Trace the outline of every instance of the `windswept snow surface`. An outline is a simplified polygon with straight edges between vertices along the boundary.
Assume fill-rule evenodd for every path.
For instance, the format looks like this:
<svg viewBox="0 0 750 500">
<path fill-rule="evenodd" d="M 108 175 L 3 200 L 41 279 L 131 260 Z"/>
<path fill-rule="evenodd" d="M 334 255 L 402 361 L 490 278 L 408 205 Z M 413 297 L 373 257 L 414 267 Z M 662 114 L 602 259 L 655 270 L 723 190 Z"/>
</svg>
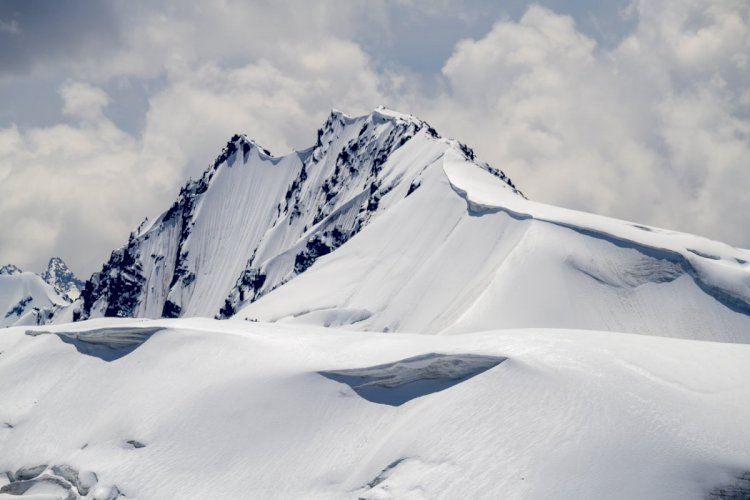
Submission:
<svg viewBox="0 0 750 500">
<path fill-rule="evenodd" d="M 374 331 L 414 331 L 430 333 L 466 332 L 498 328 L 545 327 L 602 330 L 741 343 L 750 343 L 750 252 L 698 237 L 535 203 L 513 193 L 489 173 L 455 151 L 448 150 L 436 166 L 423 174 L 420 189 L 396 204 L 332 254 L 323 256 L 306 272 L 239 311 L 235 317 L 353 328 Z"/>
<path fill-rule="evenodd" d="M 554 330 L 512 330 L 440 336 L 393 333 L 388 335 L 304 326 L 192 319 L 146 321 L 103 319 L 35 329 L 58 333 L 29 335 L 26 328 L 8 328 L 0 337 L 0 472 L 33 471 L 41 464 L 62 478 L 77 473 L 103 495 L 118 491 L 128 498 L 445 499 L 702 499 L 719 486 L 731 484 L 750 470 L 750 346 L 603 332 Z M 505 360 L 446 389 L 413 398 L 398 406 L 367 401 L 348 385 L 327 378 L 319 373 L 353 369 L 386 382 L 428 380 L 434 375 L 457 374 L 444 366 L 425 371 L 424 361 L 434 354 L 475 363 L 479 356 Z M 82 352 L 60 338 L 139 343 L 130 353 L 111 361 Z"/>
</svg>

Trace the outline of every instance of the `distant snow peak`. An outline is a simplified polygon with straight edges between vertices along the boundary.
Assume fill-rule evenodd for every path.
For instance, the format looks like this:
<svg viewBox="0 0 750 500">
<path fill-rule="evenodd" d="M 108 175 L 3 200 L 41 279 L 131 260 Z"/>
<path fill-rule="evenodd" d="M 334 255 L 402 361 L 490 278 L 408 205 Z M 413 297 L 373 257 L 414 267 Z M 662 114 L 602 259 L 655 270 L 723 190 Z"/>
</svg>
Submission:
<svg viewBox="0 0 750 500">
<path fill-rule="evenodd" d="M 14 265 L 7 265 L 0 268 L 0 327 L 16 325 L 35 325 L 48 323 L 57 314 L 67 309 L 72 300 L 60 290 L 44 281 L 40 275 L 30 272 L 24 272 Z"/>
<path fill-rule="evenodd" d="M 16 266 L 12 264 L 8 264 L 6 265 L 0 266 L 0 276 L 5 275 L 9 276 L 22 273 L 21 269 Z"/>
<path fill-rule="evenodd" d="M 57 289 L 73 301 L 81 294 L 84 287 L 84 282 L 76 277 L 74 273 L 70 270 L 64 261 L 59 257 L 52 257 L 49 262 L 46 270 L 41 275 L 43 280 Z"/>
</svg>

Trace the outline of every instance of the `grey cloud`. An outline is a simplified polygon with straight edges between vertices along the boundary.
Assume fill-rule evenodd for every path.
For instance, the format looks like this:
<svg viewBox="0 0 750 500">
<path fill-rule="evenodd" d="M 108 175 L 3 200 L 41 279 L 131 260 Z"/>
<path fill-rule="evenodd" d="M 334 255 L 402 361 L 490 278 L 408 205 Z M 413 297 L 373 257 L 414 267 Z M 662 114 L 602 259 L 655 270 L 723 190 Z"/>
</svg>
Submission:
<svg viewBox="0 0 750 500">
<path fill-rule="evenodd" d="M 117 42 L 119 26 L 111 4 L 104 2 L 91 2 L 84 0 L 62 0 L 51 2 L 40 0 L 7 0 L 0 3 L 0 76 L 16 75 L 26 73 L 43 64 L 59 63 L 61 59 L 68 60 L 99 51 Z"/>
</svg>

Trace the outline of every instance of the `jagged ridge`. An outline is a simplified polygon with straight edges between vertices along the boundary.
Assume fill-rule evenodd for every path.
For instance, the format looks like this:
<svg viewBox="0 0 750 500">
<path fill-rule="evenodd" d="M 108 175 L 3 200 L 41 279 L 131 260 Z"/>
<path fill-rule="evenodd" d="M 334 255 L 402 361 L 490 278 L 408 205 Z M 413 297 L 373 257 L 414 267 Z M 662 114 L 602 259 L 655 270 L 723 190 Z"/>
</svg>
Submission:
<svg viewBox="0 0 750 500">
<path fill-rule="evenodd" d="M 242 305 L 255 300 L 307 270 L 317 259 L 338 249 L 389 206 L 412 194 L 420 185 L 420 174 L 449 148 L 501 180 L 511 191 L 521 194 L 504 173 L 478 161 L 470 148 L 456 141 L 444 139 L 426 122 L 381 107 L 366 116 L 351 117 L 334 110 L 320 129 L 313 147 L 278 158 L 243 135 L 234 135 L 200 179 L 187 182 L 173 205 L 153 223 L 144 223 L 86 284 L 75 320 L 99 316 L 176 317 L 186 315 L 231 316 Z M 413 159 L 390 161 L 398 151 L 401 158 L 410 155 L 403 148 L 410 143 Z"/>
</svg>

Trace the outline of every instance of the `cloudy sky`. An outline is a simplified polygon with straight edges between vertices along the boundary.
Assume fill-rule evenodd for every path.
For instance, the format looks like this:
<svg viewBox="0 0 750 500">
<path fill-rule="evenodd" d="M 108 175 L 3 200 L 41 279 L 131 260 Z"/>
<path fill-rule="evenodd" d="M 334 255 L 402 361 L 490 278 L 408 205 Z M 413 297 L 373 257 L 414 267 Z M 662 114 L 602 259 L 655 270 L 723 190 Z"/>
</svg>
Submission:
<svg viewBox="0 0 750 500">
<path fill-rule="evenodd" d="M 443 134 L 470 144 L 485 161 L 504 170 L 530 199 L 703 235 L 750 248 L 750 4 L 747 0 L 578 0 L 506 1 L 430 0 L 285 2 L 281 1 L 73 1 L 1 0 L 0 15 L 0 263 L 10 262 L 39 272 L 51 255 L 60 255 L 83 277 L 95 270 L 145 216 L 153 217 L 168 207 L 186 178 L 198 176 L 234 132 L 246 133 L 277 155 L 309 146 L 331 108 L 363 115 L 381 104 L 421 117 Z"/>
</svg>

